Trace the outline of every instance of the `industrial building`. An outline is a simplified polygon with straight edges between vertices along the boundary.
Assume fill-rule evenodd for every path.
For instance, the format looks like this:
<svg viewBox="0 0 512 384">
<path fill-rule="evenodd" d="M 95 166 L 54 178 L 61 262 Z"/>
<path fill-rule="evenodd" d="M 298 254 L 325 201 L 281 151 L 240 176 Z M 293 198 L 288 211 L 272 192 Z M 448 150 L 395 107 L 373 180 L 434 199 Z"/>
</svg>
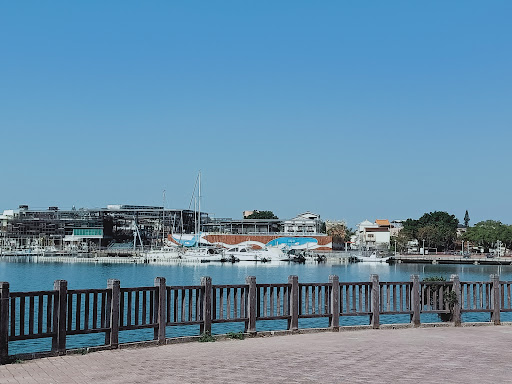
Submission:
<svg viewBox="0 0 512 384">
<path fill-rule="evenodd" d="M 169 233 L 177 232 L 184 233 L 195 233 L 198 213 L 191 210 L 164 209 L 164 207 L 128 205 L 109 205 L 105 208 L 90 209 L 86 208 L 62 210 L 57 207 L 51 207 L 43 210 L 31 209 L 26 205 L 20 205 L 18 210 L 5 210 L 0 217 L 0 246 L 5 250 L 54 247 L 60 249 L 78 247 L 96 248 L 108 246 L 114 244 L 133 242 L 134 236 L 145 245 L 162 243 Z M 201 223 L 206 223 L 208 219 L 208 213 L 201 213 Z"/>
</svg>

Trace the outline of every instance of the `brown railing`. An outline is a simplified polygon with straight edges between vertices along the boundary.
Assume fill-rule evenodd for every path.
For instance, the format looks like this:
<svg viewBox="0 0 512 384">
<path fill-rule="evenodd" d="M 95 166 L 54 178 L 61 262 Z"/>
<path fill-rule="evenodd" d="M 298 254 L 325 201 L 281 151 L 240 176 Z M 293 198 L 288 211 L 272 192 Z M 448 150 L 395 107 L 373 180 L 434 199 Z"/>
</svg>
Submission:
<svg viewBox="0 0 512 384">
<path fill-rule="evenodd" d="M 203 286 L 170 286 L 165 288 L 167 293 L 166 318 L 166 326 L 183 325 L 189 325 L 200 324 L 202 321 L 202 311 L 201 302 L 203 299 Z"/>
<path fill-rule="evenodd" d="M 390 315 L 397 314 L 412 314 L 411 301 L 411 292 L 413 285 L 411 282 L 380 282 L 380 314 Z"/>
<path fill-rule="evenodd" d="M 245 284 L 235 285 L 212 285 L 211 277 L 202 277 L 200 285 L 188 286 L 167 286 L 165 278 L 157 277 L 153 287 L 121 288 L 119 280 L 109 280 L 106 289 L 68 290 L 67 281 L 57 280 L 52 291 L 20 292 L 10 292 L 8 282 L 0 283 L 0 360 L 9 359 L 9 342 L 45 338 L 52 338 L 51 354 L 62 354 L 66 352 L 66 337 L 70 335 L 81 335 L 95 333 L 105 333 L 105 347 L 117 349 L 119 342 L 119 332 L 128 330 L 153 329 L 156 343 L 164 343 L 166 339 L 166 329 L 173 326 L 198 325 L 200 334 L 212 332 L 212 324 L 242 322 L 247 333 L 257 333 L 257 321 L 270 320 L 287 320 L 289 330 L 293 331 L 299 329 L 299 319 L 327 318 L 331 329 L 338 330 L 341 316 L 368 316 L 370 324 L 375 328 L 379 328 L 381 315 L 408 315 L 413 325 L 420 325 L 421 314 L 436 314 L 446 316 L 458 326 L 461 322 L 461 314 L 473 312 L 489 313 L 494 324 L 500 324 L 500 312 L 512 312 L 512 282 L 500 281 L 498 275 L 491 275 L 491 281 L 473 282 L 460 282 L 458 276 L 453 275 L 450 281 L 419 281 L 419 276 L 413 275 L 410 282 L 380 282 L 377 275 L 372 275 L 369 282 L 339 282 L 338 276 L 331 276 L 327 283 L 298 283 L 298 276 L 290 276 L 287 283 L 271 284 L 257 284 L 255 276 L 247 277 Z"/>
<path fill-rule="evenodd" d="M 449 304 L 446 299 L 448 298 L 450 293 L 453 289 L 453 282 L 436 281 L 434 282 L 429 281 L 421 283 L 420 308 L 422 313 L 446 313 L 450 312 Z"/>
</svg>

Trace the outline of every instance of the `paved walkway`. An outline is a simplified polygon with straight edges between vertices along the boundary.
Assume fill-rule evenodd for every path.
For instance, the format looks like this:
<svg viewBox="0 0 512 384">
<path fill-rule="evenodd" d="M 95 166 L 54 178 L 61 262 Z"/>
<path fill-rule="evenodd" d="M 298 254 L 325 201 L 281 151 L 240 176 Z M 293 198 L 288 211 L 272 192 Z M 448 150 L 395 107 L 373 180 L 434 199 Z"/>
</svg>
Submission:
<svg viewBox="0 0 512 384">
<path fill-rule="evenodd" d="M 512 383 L 512 326 L 487 326 L 483 327 L 362 330 L 336 333 L 322 333 L 220 341 L 212 343 L 188 343 L 145 348 L 97 352 L 84 355 L 73 355 L 35 360 L 22 363 L 0 366 L 0 383 L 179 383 L 408 383 L 431 382 L 456 383 L 481 383 L 485 382 Z"/>
</svg>

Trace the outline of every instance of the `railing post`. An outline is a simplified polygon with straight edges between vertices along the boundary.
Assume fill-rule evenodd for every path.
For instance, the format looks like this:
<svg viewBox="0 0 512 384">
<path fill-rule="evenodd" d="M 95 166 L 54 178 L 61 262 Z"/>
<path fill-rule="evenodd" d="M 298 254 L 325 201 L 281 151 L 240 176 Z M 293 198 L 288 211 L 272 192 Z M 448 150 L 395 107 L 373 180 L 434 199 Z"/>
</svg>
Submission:
<svg viewBox="0 0 512 384">
<path fill-rule="evenodd" d="M 337 331 L 339 330 L 339 317 L 340 313 L 339 296 L 339 277 L 336 275 L 329 275 L 329 282 L 331 285 L 330 309 L 331 314 L 330 321 L 329 325 L 332 330 Z"/>
<path fill-rule="evenodd" d="M 0 282 L 0 364 L 7 362 L 8 357 L 9 335 L 8 336 L 9 328 L 9 301 L 10 295 L 8 282 Z"/>
<path fill-rule="evenodd" d="M 155 316 L 158 327 L 154 329 L 154 339 L 157 340 L 161 344 L 165 343 L 166 335 L 166 279 L 163 277 L 156 277 L 153 285 L 157 288 L 155 296 Z"/>
<path fill-rule="evenodd" d="M 453 306 L 452 313 L 452 319 L 454 323 L 455 326 L 461 326 L 461 305 L 462 307 L 461 298 L 461 289 L 460 280 L 458 275 L 454 274 L 455 275 L 451 275 L 450 279 L 453 283 L 452 288 L 453 292 L 455 292 L 456 296 L 456 301 Z"/>
<path fill-rule="evenodd" d="M 66 352 L 66 332 L 67 294 L 67 280 L 56 280 L 54 283 L 54 290 L 57 291 L 54 302 L 53 321 L 53 331 L 55 334 L 52 339 L 52 351 L 57 352 L 60 354 Z"/>
<path fill-rule="evenodd" d="M 380 289 L 379 278 L 377 274 L 372 274 L 371 277 L 372 286 L 372 290 L 371 294 L 372 300 L 371 309 L 372 311 L 370 323 L 374 329 L 378 329 L 380 325 Z"/>
<path fill-rule="evenodd" d="M 201 287 L 202 285 L 204 290 L 202 303 L 203 321 L 200 326 L 200 334 L 207 334 L 205 333 L 211 334 L 212 314 L 212 281 L 211 277 L 201 277 Z"/>
<path fill-rule="evenodd" d="M 501 296 L 500 298 L 501 293 L 500 286 L 500 276 L 497 274 L 493 274 L 489 277 L 491 277 L 493 294 L 493 305 L 492 320 L 494 323 L 494 325 L 500 325 L 500 310 Z"/>
<path fill-rule="evenodd" d="M 411 317 L 411 322 L 414 327 L 419 327 L 421 322 L 421 310 L 420 299 L 421 297 L 420 292 L 420 288 L 419 275 L 411 275 L 410 280 L 411 278 L 412 284 L 412 289 L 410 298 L 411 302 L 410 304 L 412 312 Z"/>
<path fill-rule="evenodd" d="M 246 279 L 246 283 L 248 286 L 247 316 L 248 320 L 245 326 L 246 332 L 251 333 L 256 333 L 256 328 L 257 306 L 257 293 L 256 276 L 247 276 Z"/>
<path fill-rule="evenodd" d="M 298 330 L 299 303 L 299 291 L 298 276 L 294 275 L 290 275 L 287 283 L 292 285 L 291 286 L 289 297 L 290 318 L 288 321 L 288 329 L 292 331 Z"/>
<path fill-rule="evenodd" d="M 119 342 L 120 305 L 120 281 L 116 279 L 109 279 L 107 283 L 107 288 L 111 290 L 110 295 L 109 301 L 110 307 L 110 321 L 109 344 L 111 348 L 118 348 Z"/>
</svg>

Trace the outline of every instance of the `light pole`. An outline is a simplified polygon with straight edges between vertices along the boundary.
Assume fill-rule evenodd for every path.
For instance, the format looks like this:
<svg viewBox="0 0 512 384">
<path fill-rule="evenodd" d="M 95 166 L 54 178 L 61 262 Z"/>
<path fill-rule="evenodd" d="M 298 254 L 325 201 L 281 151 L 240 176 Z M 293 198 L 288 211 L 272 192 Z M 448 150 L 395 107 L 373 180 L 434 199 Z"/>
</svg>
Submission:
<svg viewBox="0 0 512 384">
<path fill-rule="evenodd" d="M 425 250 L 424 243 L 425 245 L 425 240 L 424 239 L 422 240 L 423 244 L 422 251 L 423 249 L 423 255 L 425 255 Z"/>
<path fill-rule="evenodd" d="M 394 256 L 396 257 L 397 252 L 396 249 L 397 242 L 395 239 L 394 244 L 395 245 Z"/>
<path fill-rule="evenodd" d="M 461 240 L 462 243 L 461 248 L 461 255 L 463 255 L 464 251 L 463 253 L 464 249 L 463 244 L 464 244 L 464 240 Z"/>
</svg>

